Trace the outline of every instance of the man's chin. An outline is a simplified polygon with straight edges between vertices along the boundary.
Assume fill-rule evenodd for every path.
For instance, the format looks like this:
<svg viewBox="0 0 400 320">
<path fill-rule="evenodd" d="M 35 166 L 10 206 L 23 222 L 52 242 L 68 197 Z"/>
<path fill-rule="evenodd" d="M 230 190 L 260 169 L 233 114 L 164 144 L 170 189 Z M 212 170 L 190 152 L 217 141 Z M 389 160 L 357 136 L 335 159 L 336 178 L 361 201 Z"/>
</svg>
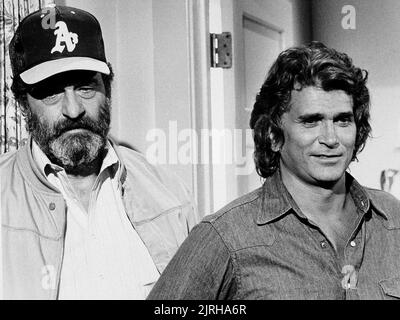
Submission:
<svg viewBox="0 0 400 320">
<path fill-rule="evenodd" d="M 101 165 L 103 155 L 106 143 L 106 138 L 104 138 L 99 135 L 84 129 L 74 129 L 64 133 L 56 139 L 49 143 L 49 148 L 51 161 L 54 162 L 64 168 L 67 173 L 72 174 L 86 175 L 90 172 L 96 171 L 97 166 Z"/>
<path fill-rule="evenodd" d="M 99 157 L 90 162 L 85 161 L 81 163 L 73 163 L 64 165 L 63 167 L 65 171 L 68 175 L 78 176 L 82 176 L 83 177 L 88 176 L 92 174 L 98 174 L 102 161 L 102 157 Z"/>
<path fill-rule="evenodd" d="M 318 183 L 320 187 L 330 189 L 340 182 L 344 177 L 345 172 L 343 171 L 340 171 L 336 172 L 326 172 L 322 174 L 316 175 L 315 179 Z"/>
</svg>

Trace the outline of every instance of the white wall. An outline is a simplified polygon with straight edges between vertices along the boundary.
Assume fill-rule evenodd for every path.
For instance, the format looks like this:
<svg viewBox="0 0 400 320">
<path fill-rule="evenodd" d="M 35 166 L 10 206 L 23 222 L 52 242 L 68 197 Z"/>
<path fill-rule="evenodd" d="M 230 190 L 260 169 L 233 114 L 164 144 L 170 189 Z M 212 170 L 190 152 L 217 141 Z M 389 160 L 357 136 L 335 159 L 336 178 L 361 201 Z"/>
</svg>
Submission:
<svg viewBox="0 0 400 320">
<path fill-rule="evenodd" d="M 352 57 L 355 64 L 369 71 L 369 87 L 372 100 L 371 122 L 373 130 L 373 139 L 368 142 L 366 148 L 359 156 L 359 163 L 354 163 L 351 167 L 352 174 L 364 184 L 375 188 L 379 188 L 379 178 L 381 170 L 390 167 L 400 168 L 400 162 L 396 162 L 394 155 L 394 148 L 400 146 L 400 134 L 399 130 L 400 116 L 400 74 L 398 70 L 400 63 L 400 44 L 399 40 L 400 30 L 400 1 L 396 0 L 315 0 L 313 4 L 313 31 L 314 39 L 322 41 L 327 45 L 347 53 Z M 341 23 L 343 15 L 341 11 L 344 5 L 353 5 L 356 10 L 356 30 L 344 30 Z"/>
<path fill-rule="evenodd" d="M 130 144 L 142 151 L 146 148 L 145 142 L 146 134 L 148 129 L 155 126 L 155 110 L 154 57 L 153 53 L 154 49 L 153 36 L 153 14 L 152 1 L 136 0 L 119 0 L 117 8 L 117 17 L 115 34 L 117 49 L 117 64 L 116 81 L 118 88 L 118 108 L 119 112 L 118 135 L 119 140 Z"/>
</svg>

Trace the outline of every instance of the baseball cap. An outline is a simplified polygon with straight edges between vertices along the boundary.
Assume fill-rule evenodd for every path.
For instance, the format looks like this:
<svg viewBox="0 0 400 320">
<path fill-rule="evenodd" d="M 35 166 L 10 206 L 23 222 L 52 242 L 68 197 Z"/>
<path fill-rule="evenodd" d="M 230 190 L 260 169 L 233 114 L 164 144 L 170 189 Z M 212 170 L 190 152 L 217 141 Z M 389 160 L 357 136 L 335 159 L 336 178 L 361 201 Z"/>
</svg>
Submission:
<svg viewBox="0 0 400 320">
<path fill-rule="evenodd" d="M 54 75 L 62 72 L 74 70 L 87 70 L 110 74 L 105 55 L 104 44 L 100 25 L 98 21 L 92 14 L 77 8 L 51 5 L 26 16 L 20 23 L 10 45 L 10 55 L 14 77 L 19 76 L 27 84 L 34 84 Z"/>
</svg>

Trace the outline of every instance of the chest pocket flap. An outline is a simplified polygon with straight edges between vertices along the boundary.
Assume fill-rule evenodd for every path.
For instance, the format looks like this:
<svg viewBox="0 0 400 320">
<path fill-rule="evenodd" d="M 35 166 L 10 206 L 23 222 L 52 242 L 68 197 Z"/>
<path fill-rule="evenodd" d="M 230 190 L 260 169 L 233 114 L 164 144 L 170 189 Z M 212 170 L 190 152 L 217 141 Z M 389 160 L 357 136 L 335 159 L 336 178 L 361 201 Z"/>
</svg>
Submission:
<svg viewBox="0 0 400 320">
<path fill-rule="evenodd" d="M 386 295 L 400 299 L 400 276 L 396 276 L 398 277 L 393 277 L 388 279 L 382 280 L 379 283 L 381 287 Z"/>
</svg>

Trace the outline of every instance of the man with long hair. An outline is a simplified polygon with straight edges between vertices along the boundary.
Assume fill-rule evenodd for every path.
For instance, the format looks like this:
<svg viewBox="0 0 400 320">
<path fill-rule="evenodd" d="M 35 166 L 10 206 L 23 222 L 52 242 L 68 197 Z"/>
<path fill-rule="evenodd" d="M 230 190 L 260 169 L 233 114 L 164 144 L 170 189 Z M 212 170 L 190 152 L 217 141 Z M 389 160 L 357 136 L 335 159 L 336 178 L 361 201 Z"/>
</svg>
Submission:
<svg viewBox="0 0 400 320">
<path fill-rule="evenodd" d="M 234 201 L 213 215 L 206 217 L 190 234 L 169 264 L 150 294 L 149 299 L 381 299 L 398 296 L 398 271 L 400 267 L 400 202 L 385 192 L 362 187 L 346 170 L 363 148 L 370 133 L 369 114 L 370 97 L 366 86 L 367 72 L 355 67 L 348 56 L 317 42 L 305 46 L 290 48 L 281 53 L 273 65 L 256 99 L 250 121 L 255 143 L 254 158 L 258 174 L 266 180 L 262 187 Z"/>
</svg>

